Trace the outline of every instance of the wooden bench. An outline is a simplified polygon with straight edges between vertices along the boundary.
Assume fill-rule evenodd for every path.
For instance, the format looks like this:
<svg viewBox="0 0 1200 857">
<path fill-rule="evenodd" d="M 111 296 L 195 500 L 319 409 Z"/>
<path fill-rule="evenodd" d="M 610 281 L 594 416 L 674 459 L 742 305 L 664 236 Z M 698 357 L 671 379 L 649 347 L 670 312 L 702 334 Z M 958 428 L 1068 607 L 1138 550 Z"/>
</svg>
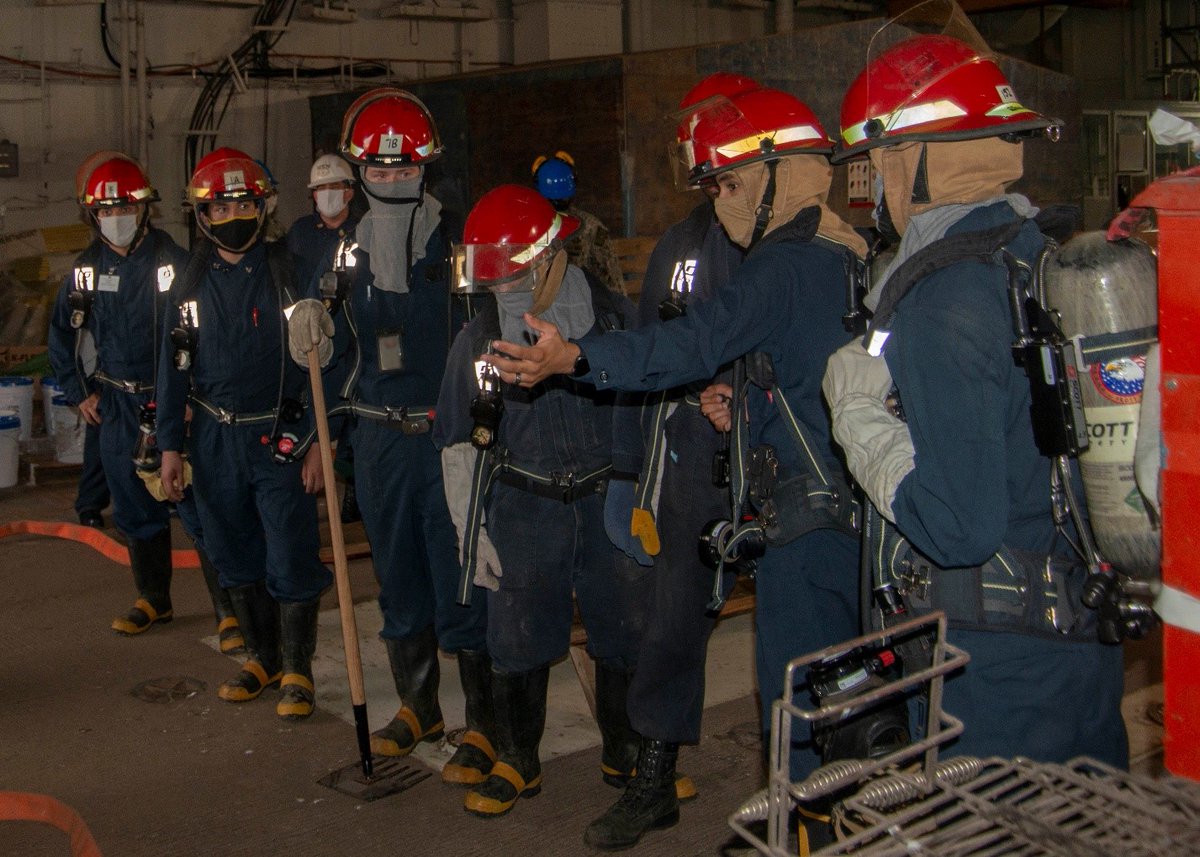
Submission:
<svg viewBox="0 0 1200 857">
<path fill-rule="evenodd" d="M 658 237 L 631 237 L 610 239 L 625 278 L 626 293 L 632 301 L 636 301 L 642 287 L 642 283 L 651 253 L 658 240 Z"/>
</svg>

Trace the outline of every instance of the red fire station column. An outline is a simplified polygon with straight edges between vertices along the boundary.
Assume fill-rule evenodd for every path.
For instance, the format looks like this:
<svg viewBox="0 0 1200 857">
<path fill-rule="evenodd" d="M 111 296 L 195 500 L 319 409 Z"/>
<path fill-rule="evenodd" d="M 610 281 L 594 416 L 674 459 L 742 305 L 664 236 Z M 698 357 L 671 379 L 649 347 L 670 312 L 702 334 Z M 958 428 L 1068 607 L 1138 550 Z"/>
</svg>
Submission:
<svg viewBox="0 0 1200 857">
<path fill-rule="evenodd" d="M 1161 479 L 1162 521 L 1162 584 L 1200 603 L 1200 176 L 1177 175 L 1158 180 L 1133 200 L 1132 206 L 1156 209 L 1158 226 L 1159 333 L 1162 364 L 1162 427 L 1165 458 Z M 1178 626 L 1184 623 L 1200 629 L 1200 615 L 1193 614 L 1190 622 L 1164 626 L 1165 766 L 1171 773 L 1200 781 L 1200 633 Z"/>
</svg>

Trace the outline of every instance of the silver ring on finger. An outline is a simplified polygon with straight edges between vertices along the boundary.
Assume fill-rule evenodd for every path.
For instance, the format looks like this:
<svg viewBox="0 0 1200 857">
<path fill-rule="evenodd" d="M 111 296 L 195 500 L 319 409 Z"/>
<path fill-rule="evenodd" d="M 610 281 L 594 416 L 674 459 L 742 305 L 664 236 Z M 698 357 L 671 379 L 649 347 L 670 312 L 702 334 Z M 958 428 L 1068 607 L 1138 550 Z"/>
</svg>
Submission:
<svg viewBox="0 0 1200 857">
<path fill-rule="evenodd" d="M 514 373 L 514 385 L 520 386 L 522 382 L 521 372 Z"/>
</svg>

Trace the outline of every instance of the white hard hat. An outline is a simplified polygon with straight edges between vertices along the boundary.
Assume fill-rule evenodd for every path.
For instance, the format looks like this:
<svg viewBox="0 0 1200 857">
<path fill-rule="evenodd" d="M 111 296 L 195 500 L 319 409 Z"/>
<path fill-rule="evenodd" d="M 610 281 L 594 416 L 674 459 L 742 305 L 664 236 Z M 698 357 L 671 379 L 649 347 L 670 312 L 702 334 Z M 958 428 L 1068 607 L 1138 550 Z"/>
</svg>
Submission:
<svg viewBox="0 0 1200 857">
<path fill-rule="evenodd" d="M 355 178 L 351 167 L 343 158 L 335 154 L 326 154 L 318 158 L 311 167 L 308 188 L 312 189 L 324 184 L 342 181 L 353 183 Z"/>
</svg>

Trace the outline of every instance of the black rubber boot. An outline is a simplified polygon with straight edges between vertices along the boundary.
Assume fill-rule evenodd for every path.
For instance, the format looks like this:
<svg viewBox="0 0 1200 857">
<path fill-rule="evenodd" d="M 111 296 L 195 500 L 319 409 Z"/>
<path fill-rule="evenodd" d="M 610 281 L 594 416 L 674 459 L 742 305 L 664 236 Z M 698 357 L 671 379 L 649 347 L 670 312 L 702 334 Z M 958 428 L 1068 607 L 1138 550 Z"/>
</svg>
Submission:
<svg viewBox="0 0 1200 857">
<path fill-rule="evenodd" d="M 679 820 L 678 800 L 675 791 L 675 768 L 679 744 L 643 738 L 638 759 L 637 772 L 621 797 L 604 815 L 590 824 L 584 834 L 584 843 L 602 850 L 621 850 L 633 847 L 647 831 L 674 826 Z"/>
<path fill-rule="evenodd" d="M 601 762 L 602 779 L 605 783 L 616 788 L 626 788 L 635 774 L 640 747 L 640 737 L 629 721 L 627 713 L 628 690 L 632 679 L 632 673 L 610 663 L 596 662 L 596 715 L 603 742 Z M 698 797 L 698 791 L 689 776 L 676 774 L 676 798 L 681 802 Z"/>
<path fill-rule="evenodd" d="M 630 724 L 626 708 L 628 694 L 632 673 L 621 667 L 610 662 L 596 661 L 595 686 L 596 717 L 602 738 L 601 770 L 604 781 L 610 785 L 622 787 L 628 782 L 636 768 L 639 750 L 640 737 Z"/>
<path fill-rule="evenodd" d="M 401 701 L 401 707 L 390 723 L 372 734 L 370 744 L 372 752 L 384 756 L 408 756 L 420 741 L 437 741 L 444 734 L 444 723 L 438 700 L 440 673 L 436 635 L 432 625 L 414 636 L 403 640 L 385 640 L 387 651 L 396 689 Z"/>
<path fill-rule="evenodd" d="M 228 593 L 219 583 L 218 571 L 200 546 L 196 545 L 200 565 L 213 606 L 217 627 L 220 652 L 229 655 L 244 654 L 246 650 L 245 642 Z"/>
<path fill-rule="evenodd" d="M 442 780 L 448 783 L 470 785 L 483 783 L 497 758 L 489 736 L 494 735 L 494 722 L 491 693 L 491 660 L 485 650 L 464 650 L 457 653 L 460 676 L 466 702 L 466 731 L 457 750 L 442 769 Z"/>
<path fill-rule="evenodd" d="M 498 758 L 485 781 L 467 793 L 464 806 L 469 813 L 485 818 L 495 818 L 509 813 L 518 798 L 536 796 L 541 790 L 542 777 L 538 752 L 545 725 L 549 664 L 532 671 L 512 674 L 492 673 L 491 678 L 495 723 L 495 735 Z"/>
<path fill-rule="evenodd" d="M 172 571 L 170 528 L 166 528 L 147 540 L 129 539 L 130 564 L 138 594 L 138 599 L 126 615 L 113 620 L 111 627 L 117 633 L 128 636 L 139 634 L 149 629 L 153 624 L 170 622 L 173 616 L 170 594 Z"/>
<path fill-rule="evenodd" d="M 279 608 L 282 637 L 282 660 L 281 697 L 276 707 L 276 712 L 282 719 L 299 720 L 309 717 L 315 706 L 315 693 L 312 671 L 312 660 L 316 649 L 317 627 L 320 598 L 305 602 L 280 602 Z"/>
<path fill-rule="evenodd" d="M 361 521 L 362 517 L 357 498 L 354 478 L 347 478 L 344 483 L 344 491 L 340 511 L 340 518 L 342 523 L 351 523 Z"/>
<path fill-rule="evenodd" d="M 243 702 L 255 699 L 268 687 L 277 684 L 281 677 L 280 626 L 280 613 L 278 604 L 268 591 L 265 582 L 232 587 L 227 590 L 245 640 L 248 656 L 239 673 L 232 679 L 222 684 L 217 693 L 220 698 L 230 702 Z"/>
</svg>

